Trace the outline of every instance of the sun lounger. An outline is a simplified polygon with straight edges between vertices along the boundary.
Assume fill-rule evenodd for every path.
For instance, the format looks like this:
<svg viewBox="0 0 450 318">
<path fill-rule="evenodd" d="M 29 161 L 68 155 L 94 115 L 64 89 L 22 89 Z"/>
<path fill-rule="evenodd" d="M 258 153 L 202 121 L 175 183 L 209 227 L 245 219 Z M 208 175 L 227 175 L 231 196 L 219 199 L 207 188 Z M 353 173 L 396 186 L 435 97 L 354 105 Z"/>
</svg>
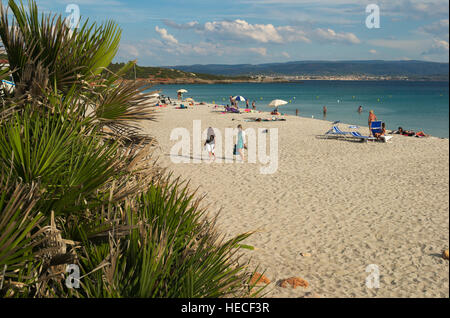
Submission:
<svg viewBox="0 0 450 318">
<path fill-rule="evenodd" d="M 382 124 L 382 122 L 380 121 L 375 121 L 371 123 L 371 127 L 370 128 L 373 136 L 375 136 L 375 134 L 379 134 L 383 133 Z M 383 141 L 386 142 L 392 138 L 392 136 L 388 136 L 382 135 L 378 137 L 378 138 Z"/>
<path fill-rule="evenodd" d="M 350 132 L 345 132 L 341 130 L 338 126 L 333 126 L 330 130 L 325 133 L 326 138 L 331 137 L 347 137 L 352 133 Z"/>
<path fill-rule="evenodd" d="M 372 133 L 372 134 L 374 137 L 376 133 L 382 133 L 382 122 L 380 121 L 372 121 L 370 125 L 370 129 Z"/>
<path fill-rule="evenodd" d="M 352 132 L 350 133 L 352 137 L 359 139 L 362 141 L 376 140 L 376 138 L 374 137 L 361 135 L 359 132 Z"/>
</svg>

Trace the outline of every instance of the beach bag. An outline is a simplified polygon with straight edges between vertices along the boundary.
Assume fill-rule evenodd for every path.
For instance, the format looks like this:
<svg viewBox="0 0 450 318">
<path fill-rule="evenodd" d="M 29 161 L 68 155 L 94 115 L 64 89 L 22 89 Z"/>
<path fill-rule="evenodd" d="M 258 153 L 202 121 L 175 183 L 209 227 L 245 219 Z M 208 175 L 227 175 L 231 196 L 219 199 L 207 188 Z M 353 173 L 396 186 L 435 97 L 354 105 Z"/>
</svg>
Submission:
<svg viewBox="0 0 450 318">
<path fill-rule="evenodd" d="M 237 144 L 234 145 L 233 155 L 238 155 L 237 148 Z"/>
</svg>

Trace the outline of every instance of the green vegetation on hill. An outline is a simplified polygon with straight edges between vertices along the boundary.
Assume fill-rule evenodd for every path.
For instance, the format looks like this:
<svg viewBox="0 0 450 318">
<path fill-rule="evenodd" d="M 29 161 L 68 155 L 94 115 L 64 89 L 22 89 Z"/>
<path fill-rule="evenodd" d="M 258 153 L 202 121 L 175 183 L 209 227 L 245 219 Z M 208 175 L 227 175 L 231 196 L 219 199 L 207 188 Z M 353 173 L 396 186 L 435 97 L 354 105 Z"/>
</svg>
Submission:
<svg viewBox="0 0 450 318">
<path fill-rule="evenodd" d="M 160 67 L 148 67 L 136 65 L 135 72 L 133 68 L 132 68 L 127 72 L 122 76 L 126 79 L 134 79 L 136 70 L 136 78 L 145 79 L 149 78 L 149 77 L 157 79 L 190 79 L 213 80 L 247 80 L 251 78 L 247 76 L 232 76 L 216 75 L 200 73 L 187 72 L 179 70 Z M 125 66 L 125 63 L 113 63 L 107 68 L 115 73 L 123 67 Z"/>
</svg>

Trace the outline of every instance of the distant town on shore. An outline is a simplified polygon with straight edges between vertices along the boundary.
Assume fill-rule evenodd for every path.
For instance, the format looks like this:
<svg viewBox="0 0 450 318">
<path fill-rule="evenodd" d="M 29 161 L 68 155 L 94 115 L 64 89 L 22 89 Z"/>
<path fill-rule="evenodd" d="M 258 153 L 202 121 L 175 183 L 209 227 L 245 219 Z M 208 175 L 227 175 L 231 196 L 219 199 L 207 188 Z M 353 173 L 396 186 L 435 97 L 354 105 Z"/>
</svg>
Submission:
<svg viewBox="0 0 450 318">
<path fill-rule="evenodd" d="M 370 61 L 306 61 L 262 64 L 254 65 L 250 64 L 230 65 L 221 64 L 199 65 L 182 65 L 157 67 L 139 66 L 125 74 L 126 79 L 136 79 L 156 84 L 211 83 L 260 82 L 299 82 L 309 80 L 337 80 L 360 81 L 383 81 L 387 80 L 416 81 L 449 81 L 449 63 L 443 63 L 411 60 L 405 61 L 384 61 L 372 60 Z M 118 69 L 125 64 L 122 63 L 111 64 L 111 71 Z"/>
</svg>

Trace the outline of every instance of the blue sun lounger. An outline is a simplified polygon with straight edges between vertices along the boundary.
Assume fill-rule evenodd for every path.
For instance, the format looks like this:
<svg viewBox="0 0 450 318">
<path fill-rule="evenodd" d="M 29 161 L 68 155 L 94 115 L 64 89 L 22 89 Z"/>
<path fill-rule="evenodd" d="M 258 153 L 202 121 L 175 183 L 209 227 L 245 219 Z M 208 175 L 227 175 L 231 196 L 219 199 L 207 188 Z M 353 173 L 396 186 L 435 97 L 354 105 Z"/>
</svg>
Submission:
<svg viewBox="0 0 450 318">
<path fill-rule="evenodd" d="M 346 137 L 350 135 L 352 133 L 350 132 L 345 132 L 341 130 L 338 126 L 332 126 L 332 128 L 328 131 L 325 134 L 327 138 L 331 136 L 336 137 Z"/>
<path fill-rule="evenodd" d="M 382 133 L 382 122 L 380 121 L 373 121 L 372 123 L 371 121 L 370 129 L 372 133 L 372 136 L 375 136 L 376 133 Z"/>
<path fill-rule="evenodd" d="M 361 135 L 359 132 L 351 132 L 351 136 L 355 138 L 360 139 L 362 141 L 376 140 L 376 138 L 374 137 Z"/>
</svg>

